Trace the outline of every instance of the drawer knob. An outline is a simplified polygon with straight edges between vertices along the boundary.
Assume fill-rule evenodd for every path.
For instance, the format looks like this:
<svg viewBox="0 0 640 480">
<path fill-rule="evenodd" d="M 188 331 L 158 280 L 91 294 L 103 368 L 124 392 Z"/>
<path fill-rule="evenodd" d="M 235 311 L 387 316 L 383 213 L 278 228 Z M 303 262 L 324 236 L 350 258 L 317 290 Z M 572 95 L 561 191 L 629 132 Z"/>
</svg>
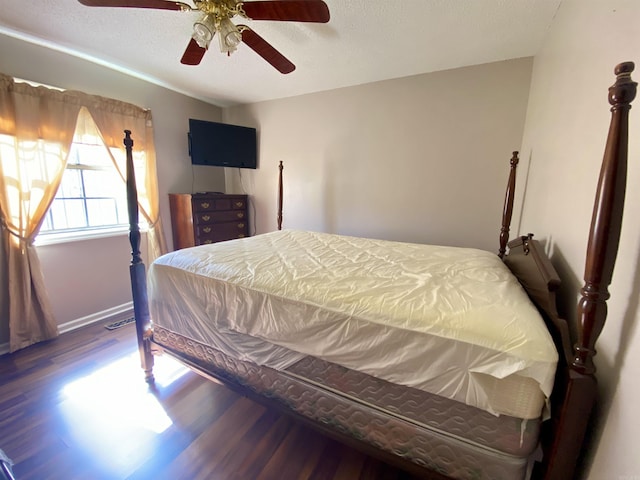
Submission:
<svg viewBox="0 0 640 480">
<path fill-rule="evenodd" d="M 237 214 L 237 218 L 244 218 L 244 213 L 242 212 L 238 212 Z"/>
<path fill-rule="evenodd" d="M 208 239 L 204 241 L 203 240 L 203 244 L 211 244 L 212 242 L 212 240 Z"/>
<path fill-rule="evenodd" d="M 236 207 L 240 208 L 244 206 L 244 202 L 240 201 L 237 201 L 235 205 L 236 205 Z"/>
<path fill-rule="evenodd" d="M 205 209 L 210 207 L 210 203 L 208 202 L 202 202 L 201 205 L 202 208 L 206 208 Z"/>
<path fill-rule="evenodd" d="M 243 238 L 246 236 L 244 234 L 240 234 L 239 233 L 238 238 Z"/>
<path fill-rule="evenodd" d="M 211 217 L 208 215 L 203 215 L 202 218 L 203 221 L 209 221 Z"/>
<path fill-rule="evenodd" d="M 208 233 L 210 233 L 212 229 L 210 228 L 212 227 L 204 227 L 203 230 L 203 232 Z"/>
<path fill-rule="evenodd" d="M 244 228 L 245 224 L 243 223 L 238 223 L 238 228 Z"/>
</svg>

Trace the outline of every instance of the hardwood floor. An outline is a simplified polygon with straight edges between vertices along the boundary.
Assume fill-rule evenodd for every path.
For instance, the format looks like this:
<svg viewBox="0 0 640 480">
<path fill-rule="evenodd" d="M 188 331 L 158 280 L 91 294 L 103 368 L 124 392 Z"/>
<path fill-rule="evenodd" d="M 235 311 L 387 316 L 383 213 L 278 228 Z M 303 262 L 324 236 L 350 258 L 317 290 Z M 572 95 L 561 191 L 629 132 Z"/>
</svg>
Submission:
<svg viewBox="0 0 640 480">
<path fill-rule="evenodd" d="M 275 479 L 413 479 L 410 475 L 325 437 L 224 387 L 198 376 L 168 357 L 156 357 L 156 390 L 151 392 L 144 381 L 138 358 L 133 324 L 111 331 L 97 324 L 65 334 L 54 340 L 0 358 L 0 448 L 14 461 L 14 472 L 18 480 L 37 479 L 208 479 L 234 480 Z"/>
</svg>

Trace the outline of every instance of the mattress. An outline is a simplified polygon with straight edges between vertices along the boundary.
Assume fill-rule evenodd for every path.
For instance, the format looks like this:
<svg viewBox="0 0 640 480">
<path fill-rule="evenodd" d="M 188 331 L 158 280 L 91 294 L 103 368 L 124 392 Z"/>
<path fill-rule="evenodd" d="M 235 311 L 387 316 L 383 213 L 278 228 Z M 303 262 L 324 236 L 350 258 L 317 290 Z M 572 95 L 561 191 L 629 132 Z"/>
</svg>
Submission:
<svg viewBox="0 0 640 480">
<path fill-rule="evenodd" d="M 528 419 L 538 418 L 551 391 L 558 355 L 542 319 L 513 275 L 496 255 L 480 250 L 401 243 L 328 234 L 285 230 L 238 240 L 176 251 L 158 258 L 148 269 L 149 301 L 153 322 L 237 358 L 278 370 L 285 369 L 309 355 L 376 378 L 454 400 L 495 414 Z"/>
</svg>

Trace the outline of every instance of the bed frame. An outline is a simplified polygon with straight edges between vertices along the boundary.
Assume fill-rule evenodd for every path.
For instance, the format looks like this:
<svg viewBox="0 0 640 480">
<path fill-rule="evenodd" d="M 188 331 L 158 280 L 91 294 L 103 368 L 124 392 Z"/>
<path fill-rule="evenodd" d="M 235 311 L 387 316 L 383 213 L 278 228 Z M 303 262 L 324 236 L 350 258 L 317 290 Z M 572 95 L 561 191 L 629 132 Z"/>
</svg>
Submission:
<svg viewBox="0 0 640 480">
<path fill-rule="evenodd" d="M 530 234 L 508 242 L 513 204 L 518 153 L 513 153 L 503 212 L 498 254 L 520 281 L 545 318 L 560 355 L 554 388 L 551 398 L 551 419 L 543 423 L 541 435 L 543 459 L 535 465 L 532 478 L 548 480 L 567 480 L 575 477 L 575 467 L 581 454 L 589 418 L 597 397 L 596 369 L 593 360 L 596 342 L 604 326 L 607 314 L 608 287 L 611 282 L 620 236 L 626 181 L 628 137 L 628 114 L 636 94 L 636 83 L 630 78 L 635 64 L 628 62 L 615 66 L 616 80 L 608 95 L 611 111 L 611 120 L 594 205 L 588 244 L 584 277 L 585 281 L 577 307 L 578 337 L 573 343 L 566 320 L 560 318 L 556 309 L 556 292 L 561 282 L 542 247 Z M 127 185 L 132 253 L 130 269 L 138 346 L 146 381 L 153 384 L 153 355 L 159 346 L 154 342 L 148 307 L 145 268 L 141 258 L 137 200 L 132 155 L 133 142 L 129 131 L 125 131 L 124 143 L 127 151 Z M 425 478 L 446 479 L 443 475 L 425 469 L 416 464 L 318 424 L 285 408 L 288 414 L 334 438 Z M 236 382 L 188 359 L 177 358 L 203 376 L 223 383 L 247 396 L 271 407 L 284 410 L 281 404 L 260 396 Z M 282 222 L 282 163 L 279 168 L 278 230 Z"/>
</svg>

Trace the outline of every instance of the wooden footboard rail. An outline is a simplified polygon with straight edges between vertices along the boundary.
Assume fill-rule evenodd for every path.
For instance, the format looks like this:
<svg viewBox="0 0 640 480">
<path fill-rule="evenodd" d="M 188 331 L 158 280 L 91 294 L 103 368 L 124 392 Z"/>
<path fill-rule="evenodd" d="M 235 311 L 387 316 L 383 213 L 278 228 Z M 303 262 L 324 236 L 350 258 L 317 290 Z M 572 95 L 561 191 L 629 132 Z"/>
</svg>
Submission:
<svg viewBox="0 0 640 480">
<path fill-rule="evenodd" d="M 630 77 L 634 69 L 633 62 L 625 62 L 615 67 L 616 82 L 609 90 L 609 101 L 611 105 L 611 120 L 594 205 L 588 244 L 584 277 L 585 282 L 577 309 L 579 333 L 576 344 L 571 347 L 565 322 L 550 323 L 549 328 L 555 339 L 560 358 L 551 403 L 552 419 L 543 424 L 542 438 L 543 460 L 535 466 L 532 478 L 546 480 L 567 480 L 574 478 L 576 465 L 582 449 L 589 419 L 597 394 L 594 359 L 596 342 L 604 326 L 607 314 L 608 287 L 611 282 L 619 243 L 626 183 L 628 136 L 628 117 L 631 103 L 635 97 L 637 84 Z M 124 143 L 127 151 L 127 191 L 131 233 L 132 260 L 130 269 L 137 337 L 142 366 L 147 382 L 153 382 L 153 358 L 151 350 L 151 324 L 148 307 L 145 268 L 140 255 L 140 232 L 138 226 L 138 206 L 132 155 L 133 142 L 129 131 L 125 131 Z M 500 238 L 499 257 L 505 256 L 512 212 L 515 183 L 515 171 L 518 161 L 518 153 L 514 151 L 505 201 Z M 278 229 L 282 226 L 282 161 L 279 166 Z M 553 295 L 559 281 L 551 272 L 548 276 L 549 291 Z M 522 237 L 517 248 L 527 248 L 526 244 L 530 237 Z M 555 309 L 555 298 L 553 304 L 548 308 Z M 382 457 L 389 462 L 388 455 Z"/>
</svg>

